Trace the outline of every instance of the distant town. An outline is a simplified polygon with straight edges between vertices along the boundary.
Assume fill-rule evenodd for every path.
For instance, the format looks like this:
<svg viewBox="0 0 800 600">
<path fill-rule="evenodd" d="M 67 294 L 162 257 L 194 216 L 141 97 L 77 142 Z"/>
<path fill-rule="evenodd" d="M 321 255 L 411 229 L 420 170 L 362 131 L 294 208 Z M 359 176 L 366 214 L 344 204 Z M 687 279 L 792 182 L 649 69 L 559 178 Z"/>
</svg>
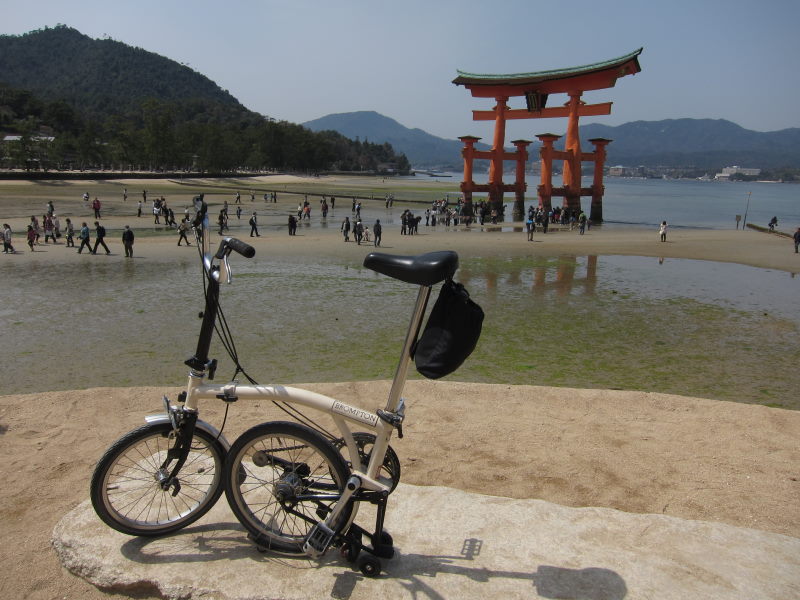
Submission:
<svg viewBox="0 0 800 600">
<path fill-rule="evenodd" d="M 762 168 L 748 168 L 737 166 L 724 167 L 718 172 L 699 171 L 693 168 L 661 167 L 650 167 L 640 166 L 636 167 L 620 166 L 613 166 L 608 168 L 608 176 L 615 177 L 658 178 L 689 178 L 703 180 L 730 181 L 758 181 L 762 174 Z M 776 177 L 765 172 L 765 181 L 783 181 L 783 177 Z"/>
</svg>

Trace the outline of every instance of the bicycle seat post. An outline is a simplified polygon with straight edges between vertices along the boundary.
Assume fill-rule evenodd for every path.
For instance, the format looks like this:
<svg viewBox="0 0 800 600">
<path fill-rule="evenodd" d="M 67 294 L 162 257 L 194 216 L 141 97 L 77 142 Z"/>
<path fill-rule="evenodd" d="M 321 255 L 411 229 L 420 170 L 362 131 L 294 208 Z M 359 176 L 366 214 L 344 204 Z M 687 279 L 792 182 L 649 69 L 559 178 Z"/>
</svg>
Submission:
<svg viewBox="0 0 800 600">
<path fill-rule="evenodd" d="M 431 285 L 420 285 L 413 313 L 411 318 L 400 358 L 392 383 L 386 407 L 386 411 L 393 412 L 397 410 L 404 386 L 406 381 L 408 368 L 411 360 L 411 355 L 419 333 L 431 291 Z"/>
</svg>

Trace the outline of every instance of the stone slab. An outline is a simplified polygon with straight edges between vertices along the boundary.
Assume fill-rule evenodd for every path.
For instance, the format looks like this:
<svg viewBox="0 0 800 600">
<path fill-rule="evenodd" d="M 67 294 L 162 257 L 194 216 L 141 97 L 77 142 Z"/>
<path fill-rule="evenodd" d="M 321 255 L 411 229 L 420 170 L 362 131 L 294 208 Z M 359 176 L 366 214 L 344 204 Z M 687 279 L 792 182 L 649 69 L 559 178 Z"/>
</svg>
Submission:
<svg viewBox="0 0 800 600">
<path fill-rule="evenodd" d="M 609 600 L 636 599 L 800 599 L 800 539 L 718 523 L 685 520 L 661 515 L 633 514 L 602 508 L 569 508 L 542 501 L 485 496 L 442 487 L 420 487 L 401 484 L 392 496 L 387 514 L 387 529 L 394 536 L 396 553 L 377 578 L 366 578 L 333 550 L 320 563 L 257 552 L 222 498 L 205 518 L 176 534 L 158 539 L 132 538 L 107 528 L 95 515 L 88 500 L 67 514 L 54 529 L 53 546 L 65 568 L 101 588 L 122 593 L 157 592 L 169 598 L 237 600 L 374 599 L 424 598 L 429 599 L 469 598 Z M 370 520 L 361 514 L 357 522 L 369 529 Z"/>
</svg>

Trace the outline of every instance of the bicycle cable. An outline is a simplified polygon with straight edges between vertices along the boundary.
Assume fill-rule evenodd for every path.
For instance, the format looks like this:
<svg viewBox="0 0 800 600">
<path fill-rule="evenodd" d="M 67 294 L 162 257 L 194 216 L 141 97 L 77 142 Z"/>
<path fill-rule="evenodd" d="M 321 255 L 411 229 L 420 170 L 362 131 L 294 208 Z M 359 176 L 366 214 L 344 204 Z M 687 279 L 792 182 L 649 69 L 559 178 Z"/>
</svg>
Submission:
<svg viewBox="0 0 800 600">
<path fill-rule="evenodd" d="M 215 320 L 214 327 L 215 332 L 224 349 L 235 365 L 235 370 L 232 379 L 233 381 L 240 372 L 251 385 L 258 385 L 257 381 L 246 372 L 239 359 L 232 332 L 229 326 L 218 296 L 217 303 L 217 314 L 219 318 Z M 330 440 L 338 440 L 339 436 L 333 434 L 320 424 L 295 407 L 284 401 L 271 400 L 273 404 L 282 411 L 299 422 L 319 432 Z M 203 267 L 203 281 L 204 299 L 208 300 L 208 279 L 209 275 Z M 226 423 L 230 405 L 227 403 L 219 435 L 221 436 Z M 199 235 L 196 230 L 195 235 L 202 260 L 203 256 Z"/>
</svg>

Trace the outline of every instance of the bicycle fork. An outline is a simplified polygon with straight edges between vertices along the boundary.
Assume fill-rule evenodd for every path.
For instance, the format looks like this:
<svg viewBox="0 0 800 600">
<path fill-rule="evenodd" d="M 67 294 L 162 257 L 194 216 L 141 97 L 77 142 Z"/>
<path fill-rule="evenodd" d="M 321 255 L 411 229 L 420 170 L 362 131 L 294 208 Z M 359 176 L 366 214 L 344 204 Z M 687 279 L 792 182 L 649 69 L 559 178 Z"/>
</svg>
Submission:
<svg viewBox="0 0 800 600">
<path fill-rule="evenodd" d="M 167 491 L 172 488 L 171 496 L 175 497 L 181 492 L 181 486 L 178 475 L 188 457 L 197 422 L 197 411 L 182 410 L 179 419 L 176 415 L 176 411 L 171 410 L 168 399 L 165 395 L 163 399 L 168 416 L 173 429 L 175 440 L 174 445 L 168 449 L 166 457 L 158 469 L 157 476 L 158 482 L 162 490 Z M 175 461 L 171 469 L 170 464 Z"/>
</svg>

